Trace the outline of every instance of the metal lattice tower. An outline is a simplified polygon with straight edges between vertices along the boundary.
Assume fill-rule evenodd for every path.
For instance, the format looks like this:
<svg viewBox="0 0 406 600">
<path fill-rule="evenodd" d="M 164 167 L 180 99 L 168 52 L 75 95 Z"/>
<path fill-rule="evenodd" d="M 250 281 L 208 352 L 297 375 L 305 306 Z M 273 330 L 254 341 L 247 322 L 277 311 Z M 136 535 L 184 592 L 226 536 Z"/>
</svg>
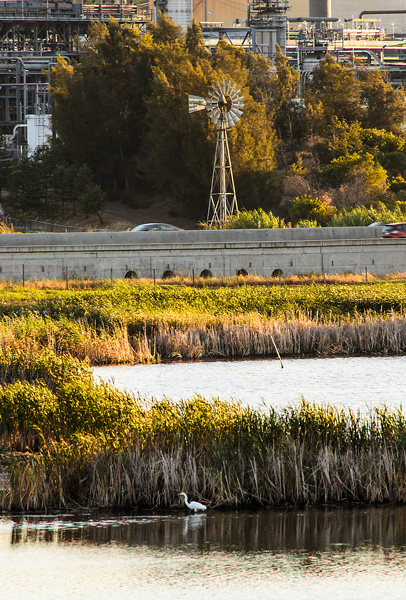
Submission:
<svg viewBox="0 0 406 600">
<path fill-rule="evenodd" d="M 207 225 L 223 228 L 225 223 L 238 209 L 237 198 L 235 188 L 227 135 L 227 129 L 235 125 L 240 119 L 244 105 L 242 101 L 241 90 L 231 81 L 222 80 L 213 85 L 206 98 L 190 95 L 188 97 L 190 113 L 206 109 L 211 120 L 217 127 L 217 139 L 214 162 L 207 219 Z"/>
</svg>

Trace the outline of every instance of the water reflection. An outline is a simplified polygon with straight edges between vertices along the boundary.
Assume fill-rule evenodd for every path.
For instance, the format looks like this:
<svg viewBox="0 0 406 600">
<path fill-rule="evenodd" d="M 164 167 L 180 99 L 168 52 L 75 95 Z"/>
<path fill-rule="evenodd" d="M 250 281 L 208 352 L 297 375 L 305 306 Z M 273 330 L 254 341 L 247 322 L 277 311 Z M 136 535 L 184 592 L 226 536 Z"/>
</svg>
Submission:
<svg viewBox="0 0 406 600">
<path fill-rule="evenodd" d="M 406 507 L 384 507 L 378 508 L 264 511 L 252 513 L 210 511 L 202 516 L 184 513 L 107 515 L 91 513 L 0 517 L 0 598 L 22 600 L 196 600 L 208 598 L 212 600 L 338 600 L 345 598 L 352 600 L 404 600 L 406 585 Z"/>
<path fill-rule="evenodd" d="M 352 508 L 267 511 L 249 513 L 239 512 L 214 512 L 200 515 L 189 514 L 185 516 L 152 514 L 148 515 L 128 515 L 106 516 L 89 513 L 48 516 L 41 518 L 35 515 L 15 516 L 11 519 L 3 518 L 3 523 L 8 521 L 11 525 L 11 544 L 18 544 L 42 542 L 49 543 L 119 544 L 128 546 L 181 547 L 187 545 L 197 550 L 211 548 L 227 552 L 234 551 L 253 552 L 276 551 L 324 551 L 339 547 L 355 549 L 362 546 L 406 549 L 406 507 Z"/>
</svg>

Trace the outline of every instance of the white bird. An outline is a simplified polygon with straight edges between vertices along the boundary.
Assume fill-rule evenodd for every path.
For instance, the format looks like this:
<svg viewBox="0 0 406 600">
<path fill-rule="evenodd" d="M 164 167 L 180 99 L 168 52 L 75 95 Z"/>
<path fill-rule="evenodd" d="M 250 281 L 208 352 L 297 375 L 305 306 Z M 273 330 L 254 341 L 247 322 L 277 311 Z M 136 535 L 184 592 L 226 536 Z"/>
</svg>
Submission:
<svg viewBox="0 0 406 600">
<path fill-rule="evenodd" d="M 184 498 L 185 503 L 188 508 L 194 512 L 203 511 L 204 511 L 208 508 L 206 506 L 196 501 L 188 502 L 188 498 L 186 494 L 187 493 L 182 492 L 177 495 L 183 496 Z"/>
</svg>

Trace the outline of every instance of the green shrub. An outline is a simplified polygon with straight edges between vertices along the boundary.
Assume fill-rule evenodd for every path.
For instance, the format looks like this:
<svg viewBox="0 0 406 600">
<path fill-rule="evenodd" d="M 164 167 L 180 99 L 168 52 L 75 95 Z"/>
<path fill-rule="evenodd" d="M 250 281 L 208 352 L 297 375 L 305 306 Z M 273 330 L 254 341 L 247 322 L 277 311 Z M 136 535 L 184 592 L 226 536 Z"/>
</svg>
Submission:
<svg viewBox="0 0 406 600">
<path fill-rule="evenodd" d="M 317 197 L 314 198 L 306 194 L 295 198 L 294 202 L 289 210 L 289 214 L 292 220 L 297 223 L 304 221 L 310 222 L 312 221 L 317 223 L 318 225 L 323 226 L 327 225 L 336 212 L 336 208 L 327 204 L 322 200 Z"/>
<path fill-rule="evenodd" d="M 267 213 L 261 208 L 249 211 L 242 210 L 227 221 L 226 226 L 227 229 L 269 229 L 285 227 L 284 220 L 276 216 L 270 211 Z"/>
</svg>

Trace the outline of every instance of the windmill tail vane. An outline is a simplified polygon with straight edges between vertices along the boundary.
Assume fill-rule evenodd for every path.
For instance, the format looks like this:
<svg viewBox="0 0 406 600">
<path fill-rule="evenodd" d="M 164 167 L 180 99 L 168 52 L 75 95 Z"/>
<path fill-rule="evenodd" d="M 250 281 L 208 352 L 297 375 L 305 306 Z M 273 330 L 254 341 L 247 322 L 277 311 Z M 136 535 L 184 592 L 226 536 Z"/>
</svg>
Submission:
<svg viewBox="0 0 406 600">
<path fill-rule="evenodd" d="M 188 103 L 189 113 L 197 112 L 206 109 L 211 122 L 217 126 L 217 139 L 207 219 L 207 224 L 220 228 L 224 227 L 226 222 L 238 209 L 227 136 L 227 130 L 237 124 L 241 117 L 244 106 L 241 90 L 237 88 L 237 84 L 224 79 L 212 85 L 207 98 L 192 95 L 188 95 Z"/>
</svg>

